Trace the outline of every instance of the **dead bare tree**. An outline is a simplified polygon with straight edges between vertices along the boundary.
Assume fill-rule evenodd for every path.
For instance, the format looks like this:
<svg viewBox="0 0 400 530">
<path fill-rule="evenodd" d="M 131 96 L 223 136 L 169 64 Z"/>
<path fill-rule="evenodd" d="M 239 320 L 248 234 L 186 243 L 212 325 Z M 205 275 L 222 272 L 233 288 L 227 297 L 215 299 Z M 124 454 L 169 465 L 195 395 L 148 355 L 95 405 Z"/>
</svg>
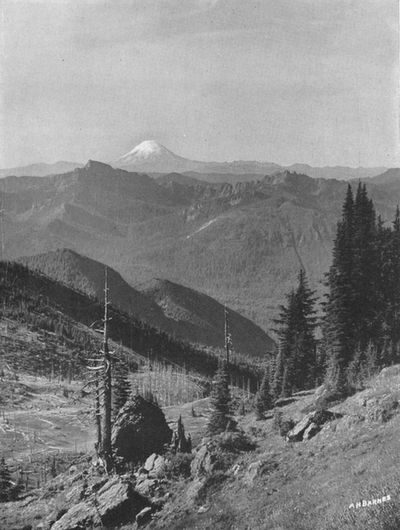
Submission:
<svg viewBox="0 0 400 530">
<path fill-rule="evenodd" d="M 103 365 L 104 369 L 103 376 L 103 410 L 104 414 L 103 421 L 103 429 L 101 447 L 101 452 L 106 464 L 107 471 L 111 470 L 113 466 L 113 462 L 111 442 L 112 426 L 112 382 L 111 359 L 111 353 L 108 346 L 108 324 L 110 320 L 108 313 L 108 308 L 110 303 L 109 299 L 108 278 L 108 270 L 106 266 L 105 271 L 104 305 L 103 350 L 102 348 L 103 359 Z"/>
<path fill-rule="evenodd" d="M 224 336 L 225 344 L 226 362 L 228 370 L 229 370 L 230 355 L 232 348 L 232 338 L 231 336 L 229 323 L 228 312 L 226 304 L 224 306 Z"/>
</svg>

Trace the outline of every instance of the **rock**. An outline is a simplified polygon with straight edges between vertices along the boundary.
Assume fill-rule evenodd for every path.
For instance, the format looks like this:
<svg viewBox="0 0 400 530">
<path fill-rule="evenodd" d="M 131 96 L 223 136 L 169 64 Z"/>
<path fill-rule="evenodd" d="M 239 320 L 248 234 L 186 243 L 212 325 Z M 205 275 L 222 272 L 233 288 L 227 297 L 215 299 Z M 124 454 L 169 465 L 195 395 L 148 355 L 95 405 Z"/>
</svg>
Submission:
<svg viewBox="0 0 400 530">
<path fill-rule="evenodd" d="M 367 400 L 366 405 L 367 419 L 371 422 L 378 422 L 383 423 L 388 421 L 395 415 L 399 412 L 399 401 L 391 395 L 386 395 L 386 396 L 371 398 Z"/>
<path fill-rule="evenodd" d="M 243 478 L 243 481 L 249 486 L 253 485 L 254 481 L 257 477 L 262 475 L 269 474 L 278 467 L 278 463 L 274 460 L 274 456 L 271 452 L 271 454 L 266 454 L 266 459 L 259 460 L 254 462 L 249 465 Z"/>
<path fill-rule="evenodd" d="M 154 463 L 158 455 L 155 453 L 153 453 L 147 458 L 144 464 L 144 469 L 148 471 L 148 472 L 152 470 L 154 466 Z"/>
<path fill-rule="evenodd" d="M 390 366 L 382 369 L 378 376 L 377 380 L 381 379 L 385 379 L 389 377 L 400 376 L 400 364 L 392 366 Z"/>
<path fill-rule="evenodd" d="M 195 452 L 195 456 L 191 464 L 191 474 L 196 477 L 203 476 L 210 474 L 213 470 L 216 459 L 212 453 L 211 448 L 209 443 L 200 446 Z"/>
<path fill-rule="evenodd" d="M 205 477 L 201 478 L 203 479 L 197 478 L 189 482 L 189 486 L 186 491 L 186 495 L 189 502 L 190 503 L 196 501 L 206 481 Z"/>
<path fill-rule="evenodd" d="M 113 526 L 131 522 L 135 520 L 136 515 L 144 508 L 150 505 L 149 501 L 134 490 L 130 482 L 123 482 L 118 476 L 107 481 L 99 490 L 97 494 L 93 494 L 83 502 L 78 503 L 71 508 L 52 526 L 52 530 L 84 530 L 98 526 Z"/>
<path fill-rule="evenodd" d="M 318 425 L 312 422 L 309 425 L 305 430 L 303 434 L 303 440 L 307 440 L 313 437 L 320 429 Z"/>
<path fill-rule="evenodd" d="M 312 422 L 312 420 L 311 415 L 314 413 L 309 413 L 301 420 L 296 424 L 292 430 L 287 433 L 286 437 L 287 441 L 300 441 L 302 438 L 304 432 L 307 428 Z"/>
<path fill-rule="evenodd" d="M 144 468 L 148 472 L 148 476 L 154 478 L 159 478 L 165 475 L 166 466 L 167 462 L 165 458 L 154 453 L 145 461 Z"/>
<path fill-rule="evenodd" d="M 137 483 L 135 487 L 136 491 L 145 496 L 151 496 L 154 494 L 155 490 L 159 483 L 160 482 L 156 479 L 144 478 L 144 479 Z"/>
<path fill-rule="evenodd" d="M 52 530 L 85 530 L 95 525 L 101 525 L 101 521 L 94 507 L 89 505 L 85 502 L 82 502 L 75 505 L 71 508 L 52 526 Z"/>
<path fill-rule="evenodd" d="M 243 479 L 245 483 L 249 486 L 253 484 L 256 477 L 259 476 L 262 467 L 262 463 L 261 461 L 258 461 L 251 463 L 248 467 Z"/>
<path fill-rule="evenodd" d="M 96 499 L 97 501 L 97 510 L 101 518 L 103 525 L 114 525 L 132 521 L 141 510 L 149 505 L 149 501 L 133 489 L 131 482 L 122 482 L 118 477 L 109 481 L 98 491 Z"/>
<path fill-rule="evenodd" d="M 307 430 L 307 440 L 313 436 L 320 431 L 322 426 L 326 423 L 342 416 L 338 413 L 334 413 L 328 410 L 322 409 L 324 410 L 319 410 L 308 413 L 305 417 L 296 424 L 292 430 L 288 432 L 286 436 L 286 440 L 291 442 L 300 441 L 304 439 L 304 435 Z"/>
<path fill-rule="evenodd" d="M 135 520 L 138 526 L 141 526 L 145 524 L 150 521 L 152 512 L 152 508 L 150 507 L 146 507 L 137 514 Z"/>
<path fill-rule="evenodd" d="M 162 410 L 156 405 L 146 400 L 137 394 L 129 401 L 124 406 L 118 414 L 113 427 L 112 438 L 112 443 L 117 455 L 130 462 L 137 462 L 143 460 L 152 454 L 159 452 L 163 449 L 164 445 L 171 441 L 172 433 L 171 429 L 169 428 Z"/>
</svg>

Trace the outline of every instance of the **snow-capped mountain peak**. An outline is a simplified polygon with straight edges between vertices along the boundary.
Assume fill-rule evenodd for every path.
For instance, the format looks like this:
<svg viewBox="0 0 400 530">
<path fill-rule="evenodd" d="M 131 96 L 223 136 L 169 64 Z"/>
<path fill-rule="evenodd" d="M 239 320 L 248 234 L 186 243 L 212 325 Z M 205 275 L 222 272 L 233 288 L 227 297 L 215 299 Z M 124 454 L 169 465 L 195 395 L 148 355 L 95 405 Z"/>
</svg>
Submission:
<svg viewBox="0 0 400 530">
<path fill-rule="evenodd" d="M 161 144 L 153 140 L 145 140 L 136 146 L 130 151 L 119 158 L 116 162 L 116 164 L 123 166 L 135 164 L 142 164 L 164 161 L 171 161 L 180 158 Z"/>
<path fill-rule="evenodd" d="M 147 140 L 142 142 L 136 146 L 130 151 L 126 154 L 121 157 L 121 159 L 127 158 L 129 156 L 134 156 L 139 159 L 146 159 L 152 156 L 158 156 L 164 151 L 168 151 L 164 146 L 153 140 Z"/>
</svg>

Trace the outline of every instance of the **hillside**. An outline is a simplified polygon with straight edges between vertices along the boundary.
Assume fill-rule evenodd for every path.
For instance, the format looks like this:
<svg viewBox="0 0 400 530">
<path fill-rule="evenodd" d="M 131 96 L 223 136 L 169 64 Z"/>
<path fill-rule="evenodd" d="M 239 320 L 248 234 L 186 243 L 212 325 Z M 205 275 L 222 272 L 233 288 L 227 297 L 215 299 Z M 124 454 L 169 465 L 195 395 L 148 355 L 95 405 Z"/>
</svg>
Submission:
<svg viewBox="0 0 400 530">
<path fill-rule="evenodd" d="M 264 420 L 256 421 L 252 412 L 236 417 L 244 434 L 224 433 L 214 438 L 200 438 L 210 413 L 207 400 L 165 409 L 168 419 L 176 421 L 181 413 L 185 422 L 196 435 L 196 447 L 193 455 L 165 455 L 167 466 L 156 475 L 142 477 L 139 471 L 132 475 L 105 477 L 88 464 L 86 456 L 76 460 L 67 473 L 60 474 L 22 500 L 1 505 L 0 524 L 10 530 L 16 530 L 33 521 L 60 529 L 71 528 L 71 520 L 89 528 L 92 515 L 91 503 L 96 501 L 101 513 L 109 513 L 113 508 L 113 524 L 124 530 L 136 529 L 135 516 L 141 508 L 135 509 L 136 497 L 129 497 L 132 513 L 125 508 L 129 502 L 122 486 L 129 484 L 153 503 L 150 517 L 142 523 L 145 528 L 157 530 L 185 530 L 189 528 L 225 530 L 229 528 L 247 529 L 306 530 L 313 528 L 320 530 L 398 530 L 400 524 L 398 471 L 400 466 L 399 366 L 392 366 L 371 379 L 366 389 L 342 401 L 330 404 L 329 410 L 336 415 L 308 440 L 287 442 L 279 431 L 276 411 Z M 285 420 L 291 419 L 297 422 L 316 409 L 323 388 L 300 393 L 280 404 L 279 410 Z M 105 501 L 101 489 L 108 482 L 119 485 Z M 190 413 L 191 406 L 199 413 L 194 418 Z"/>
<path fill-rule="evenodd" d="M 3 303 L 0 315 L 7 318 L 18 318 L 20 322 L 51 332 L 56 332 L 76 346 L 77 366 L 84 367 L 87 354 L 99 348 L 99 336 L 87 328 L 100 323 L 103 316 L 103 303 L 50 278 L 29 269 L 18 263 L 0 262 L 0 293 Z M 135 356 L 139 355 L 141 360 L 156 361 L 187 368 L 192 373 L 210 378 L 215 372 L 220 354 L 217 350 L 193 346 L 123 312 L 114 306 L 110 306 L 112 318 L 109 328 L 110 339 L 131 350 L 130 357 L 135 362 Z M 259 376 L 257 367 L 250 364 L 249 359 L 243 356 L 237 356 L 232 362 L 231 374 L 234 381 L 235 377 L 241 385 L 241 378 L 248 379 L 252 389 L 256 387 Z M 38 360 L 47 372 L 52 368 L 48 360 L 52 354 L 52 349 L 44 350 Z"/>
<path fill-rule="evenodd" d="M 4 213 L 2 218 L 3 256 L 13 259 L 68 247 L 117 270 L 129 284 L 134 286 L 158 276 L 178 284 L 183 283 L 212 297 L 253 320 L 267 331 L 285 292 L 292 287 L 300 265 L 305 267 L 312 286 L 322 292 L 321 281 L 331 261 L 332 242 L 347 184 L 339 180 L 312 179 L 306 175 L 284 172 L 252 182 L 229 184 L 193 185 L 183 180 L 160 182 L 146 175 L 114 169 L 104 164 L 89 162 L 85 167 L 66 174 L 44 178 L 12 177 L 0 180 L 0 195 Z M 396 205 L 400 200 L 400 183 L 369 184 L 368 191 L 384 220 L 391 221 Z"/>
<path fill-rule="evenodd" d="M 215 466 L 211 473 L 198 474 L 181 486 L 149 528 L 156 529 L 183 529 L 188 528 L 224 530 L 228 528 L 299 530 L 336 530 L 340 528 L 344 530 L 396 530 L 400 523 L 399 500 L 400 439 L 399 388 L 400 378 L 399 365 L 385 369 L 371 381 L 365 390 L 329 408 L 339 416 L 324 426 L 320 432 L 307 441 L 287 442 L 274 428 L 272 414 L 264 421 L 255 421 L 251 414 L 240 421 L 241 426 L 253 439 L 257 446 L 255 451 L 240 451 L 233 463 L 225 454 L 225 468 Z M 298 421 L 315 408 L 317 392 L 299 393 L 280 408 L 283 417 Z M 223 466 L 224 456 L 222 452 L 213 460 Z M 366 505 L 356 509 L 355 504 L 364 500 Z M 379 415 L 385 409 L 392 411 L 386 416 Z M 384 497 L 388 499 L 376 505 L 376 500 Z"/>
<path fill-rule="evenodd" d="M 137 290 L 131 286 L 113 269 L 109 269 L 108 276 L 110 297 L 115 307 L 152 327 L 190 343 L 206 347 L 218 348 L 222 351 L 224 347 L 224 307 L 212 298 L 194 290 L 165 280 L 153 280 L 150 284 L 142 285 Z M 70 250 L 65 249 L 57 251 L 19 259 L 25 265 L 101 301 L 104 297 L 104 265 Z M 273 342 L 264 331 L 249 320 L 229 309 L 229 317 L 232 324 L 232 337 L 236 353 L 246 356 L 255 356 L 262 357 L 273 349 Z"/>
</svg>

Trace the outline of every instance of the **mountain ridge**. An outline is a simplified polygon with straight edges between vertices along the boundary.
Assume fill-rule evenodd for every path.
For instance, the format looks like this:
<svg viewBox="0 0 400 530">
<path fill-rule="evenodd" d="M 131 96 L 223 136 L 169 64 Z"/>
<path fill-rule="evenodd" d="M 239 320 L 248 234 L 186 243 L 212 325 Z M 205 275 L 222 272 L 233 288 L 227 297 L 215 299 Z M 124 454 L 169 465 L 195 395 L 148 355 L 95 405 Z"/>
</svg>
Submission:
<svg viewBox="0 0 400 530">
<path fill-rule="evenodd" d="M 10 177 L 0 180 L 0 195 L 3 211 L 1 220 L 3 233 L 2 256 L 11 259 L 55 250 L 59 248 L 70 248 L 115 269 L 133 286 L 157 277 L 191 287 L 213 297 L 254 321 L 264 329 L 268 329 L 284 296 L 293 286 L 299 267 L 305 267 L 312 287 L 323 293 L 321 281 L 331 262 L 332 243 L 348 183 L 333 179 L 317 179 L 287 171 L 250 182 L 211 184 L 194 182 L 176 175 L 172 179 L 157 180 L 143 174 L 91 163 L 85 168 L 76 169 L 69 173 L 42 178 L 26 177 Z M 387 223 L 391 220 L 400 197 L 400 180 L 389 184 L 369 182 L 368 188 L 378 211 Z"/>
<path fill-rule="evenodd" d="M 245 180 L 256 180 L 261 176 L 281 171 L 285 169 L 299 173 L 305 173 L 314 178 L 360 179 L 373 177 L 382 173 L 389 168 L 383 167 L 362 167 L 332 166 L 314 167 L 308 164 L 296 163 L 289 165 L 285 165 L 267 161 L 247 160 L 236 160 L 221 162 L 192 160 L 176 154 L 169 149 L 154 140 L 144 140 L 126 153 L 110 162 L 113 167 L 127 170 L 131 172 L 142 172 L 160 174 L 176 172 L 181 173 L 196 172 L 201 180 L 208 180 L 215 182 Z M 67 162 L 58 162 L 54 164 L 37 163 L 26 166 L 0 170 L 0 177 L 15 175 L 20 176 L 41 176 L 64 173 L 72 170 L 76 167 L 82 167 L 81 163 Z"/>
<path fill-rule="evenodd" d="M 222 350 L 224 346 L 224 307 L 214 299 L 193 289 L 162 279 L 153 279 L 144 286 L 136 288 L 127 283 L 118 272 L 108 266 L 108 281 L 110 298 L 114 306 L 153 327 L 191 343 Z M 18 261 L 29 268 L 101 301 L 104 297 L 104 274 L 105 266 L 101 263 L 69 249 L 64 248 L 53 252 L 20 258 Z M 229 309 L 233 327 L 232 334 L 237 354 L 260 357 L 275 347 L 270 337 L 251 321 Z"/>
</svg>

